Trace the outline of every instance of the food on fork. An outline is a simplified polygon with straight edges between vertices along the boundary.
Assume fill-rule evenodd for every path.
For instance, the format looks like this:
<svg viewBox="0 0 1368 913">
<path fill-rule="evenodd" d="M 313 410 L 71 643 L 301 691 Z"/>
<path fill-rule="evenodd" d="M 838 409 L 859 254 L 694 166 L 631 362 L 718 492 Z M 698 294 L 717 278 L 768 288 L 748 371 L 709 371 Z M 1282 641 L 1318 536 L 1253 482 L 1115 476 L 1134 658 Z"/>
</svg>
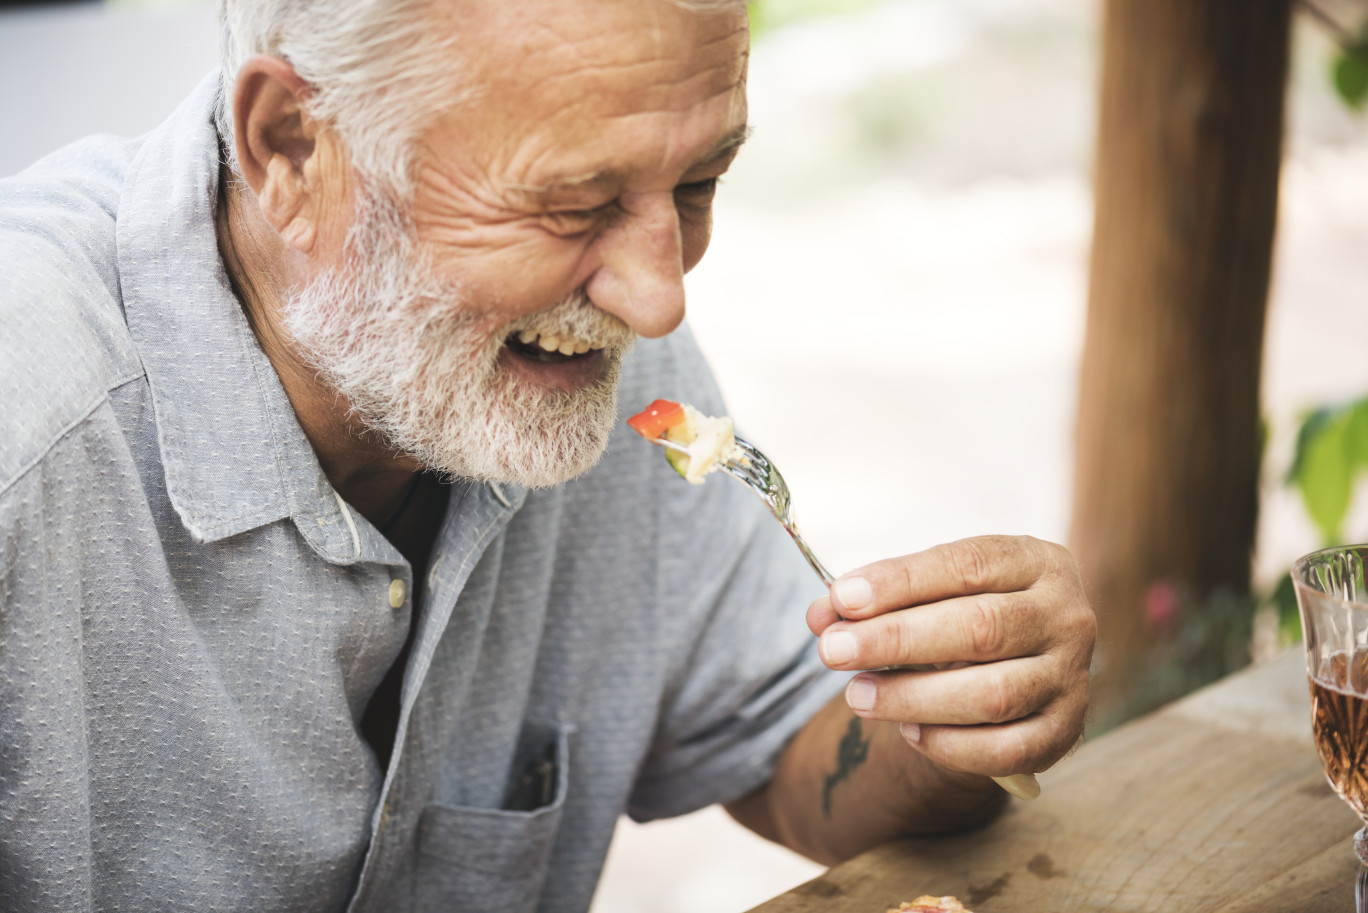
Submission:
<svg viewBox="0 0 1368 913">
<path fill-rule="evenodd" d="M 950 896 L 937 897 L 929 895 L 924 895 L 910 902 L 902 902 L 898 908 L 890 908 L 886 913 L 972 913 L 956 897 Z"/>
<path fill-rule="evenodd" d="M 658 398 L 641 412 L 627 419 L 628 425 L 650 441 L 665 440 L 685 447 L 684 451 L 666 448 L 666 457 L 671 466 L 687 481 L 693 484 L 702 484 L 704 477 L 730 460 L 745 461 L 744 455 L 734 439 L 734 424 L 731 418 L 706 416 L 694 407 Z"/>
</svg>

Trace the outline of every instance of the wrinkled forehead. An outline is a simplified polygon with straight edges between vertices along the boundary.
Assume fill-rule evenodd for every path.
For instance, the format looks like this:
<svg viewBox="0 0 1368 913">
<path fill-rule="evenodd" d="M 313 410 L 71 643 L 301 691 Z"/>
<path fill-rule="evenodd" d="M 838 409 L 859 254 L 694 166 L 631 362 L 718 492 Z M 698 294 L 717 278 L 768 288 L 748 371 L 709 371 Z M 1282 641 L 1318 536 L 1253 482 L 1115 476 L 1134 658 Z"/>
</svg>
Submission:
<svg viewBox="0 0 1368 913">
<path fill-rule="evenodd" d="M 498 120 L 516 121 L 528 113 L 541 118 L 565 115 L 568 124 L 577 112 L 610 118 L 645 113 L 681 112 L 716 98 L 739 96 L 743 104 L 749 42 L 747 18 L 743 2 L 697 9 L 677 0 L 456 0 L 445 9 L 459 38 L 465 79 L 475 87 L 469 105 Z"/>
</svg>

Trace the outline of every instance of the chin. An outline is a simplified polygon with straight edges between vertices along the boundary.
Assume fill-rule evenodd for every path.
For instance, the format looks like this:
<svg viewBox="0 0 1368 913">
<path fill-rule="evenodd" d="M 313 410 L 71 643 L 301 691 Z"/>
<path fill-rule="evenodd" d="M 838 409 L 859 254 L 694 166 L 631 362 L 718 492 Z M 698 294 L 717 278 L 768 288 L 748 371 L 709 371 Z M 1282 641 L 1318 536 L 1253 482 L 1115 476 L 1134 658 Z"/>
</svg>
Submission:
<svg viewBox="0 0 1368 913">
<path fill-rule="evenodd" d="M 388 436 L 400 451 L 410 454 L 427 467 L 450 477 L 544 489 L 561 484 L 590 470 L 602 458 L 617 421 L 617 389 L 621 352 L 606 350 L 579 361 L 529 367 L 524 359 L 505 353 L 497 369 L 479 390 L 441 393 L 431 390 L 410 400 L 402 416 L 391 416 Z"/>
</svg>

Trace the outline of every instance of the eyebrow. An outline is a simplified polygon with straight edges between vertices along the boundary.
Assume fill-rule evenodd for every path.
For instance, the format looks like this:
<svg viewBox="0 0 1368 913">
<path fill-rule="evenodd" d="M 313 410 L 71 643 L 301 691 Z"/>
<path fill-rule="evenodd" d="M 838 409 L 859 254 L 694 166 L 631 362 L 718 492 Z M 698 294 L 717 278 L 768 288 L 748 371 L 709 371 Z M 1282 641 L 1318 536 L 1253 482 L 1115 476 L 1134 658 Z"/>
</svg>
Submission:
<svg viewBox="0 0 1368 913">
<path fill-rule="evenodd" d="M 746 124 L 742 124 L 726 133 L 713 148 L 698 164 L 700 165 L 712 163 L 734 153 L 740 149 L 753 133 L 753 128 Z"/>
<path fill-rule="evenodd" d="M 614 182 L 620 177 L 620 172 L 614 169 L 607 169 L 574 176 L 556 177 L 544 185 L 510 184 L 510 189 L 523 193 L 534 194 L 550 194 L 558 192 L 574 191 Z M 701 167 L 718 161 L 736 153 L 752 135 L 753 127 L 743 124 L 727 132 L 692 168 Z"/>
</svg>

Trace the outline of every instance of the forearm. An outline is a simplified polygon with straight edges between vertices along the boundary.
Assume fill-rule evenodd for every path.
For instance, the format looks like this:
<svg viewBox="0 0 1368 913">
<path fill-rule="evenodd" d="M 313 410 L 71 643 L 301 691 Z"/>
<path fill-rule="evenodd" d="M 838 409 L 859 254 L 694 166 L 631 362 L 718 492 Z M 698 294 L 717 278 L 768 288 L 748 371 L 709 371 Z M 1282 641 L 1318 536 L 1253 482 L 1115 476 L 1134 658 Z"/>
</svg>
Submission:
<svg viewBox="0 0 1368 913">
<path fill-rule="evenodd" d="M 758 833 L 823 864 L 833 864 L 899 836 L 964 830 L 985 823 L 1003 807 L 1007 796 L 987 777 L 958 773 L 934 764 L 903 740 L 895 724 L 860 719 L 851 713 L 842 696 L 836 697 L 803 728 L 782 755 L 769 785 L 727 807 L 734 818 Z"/>
</svg>

